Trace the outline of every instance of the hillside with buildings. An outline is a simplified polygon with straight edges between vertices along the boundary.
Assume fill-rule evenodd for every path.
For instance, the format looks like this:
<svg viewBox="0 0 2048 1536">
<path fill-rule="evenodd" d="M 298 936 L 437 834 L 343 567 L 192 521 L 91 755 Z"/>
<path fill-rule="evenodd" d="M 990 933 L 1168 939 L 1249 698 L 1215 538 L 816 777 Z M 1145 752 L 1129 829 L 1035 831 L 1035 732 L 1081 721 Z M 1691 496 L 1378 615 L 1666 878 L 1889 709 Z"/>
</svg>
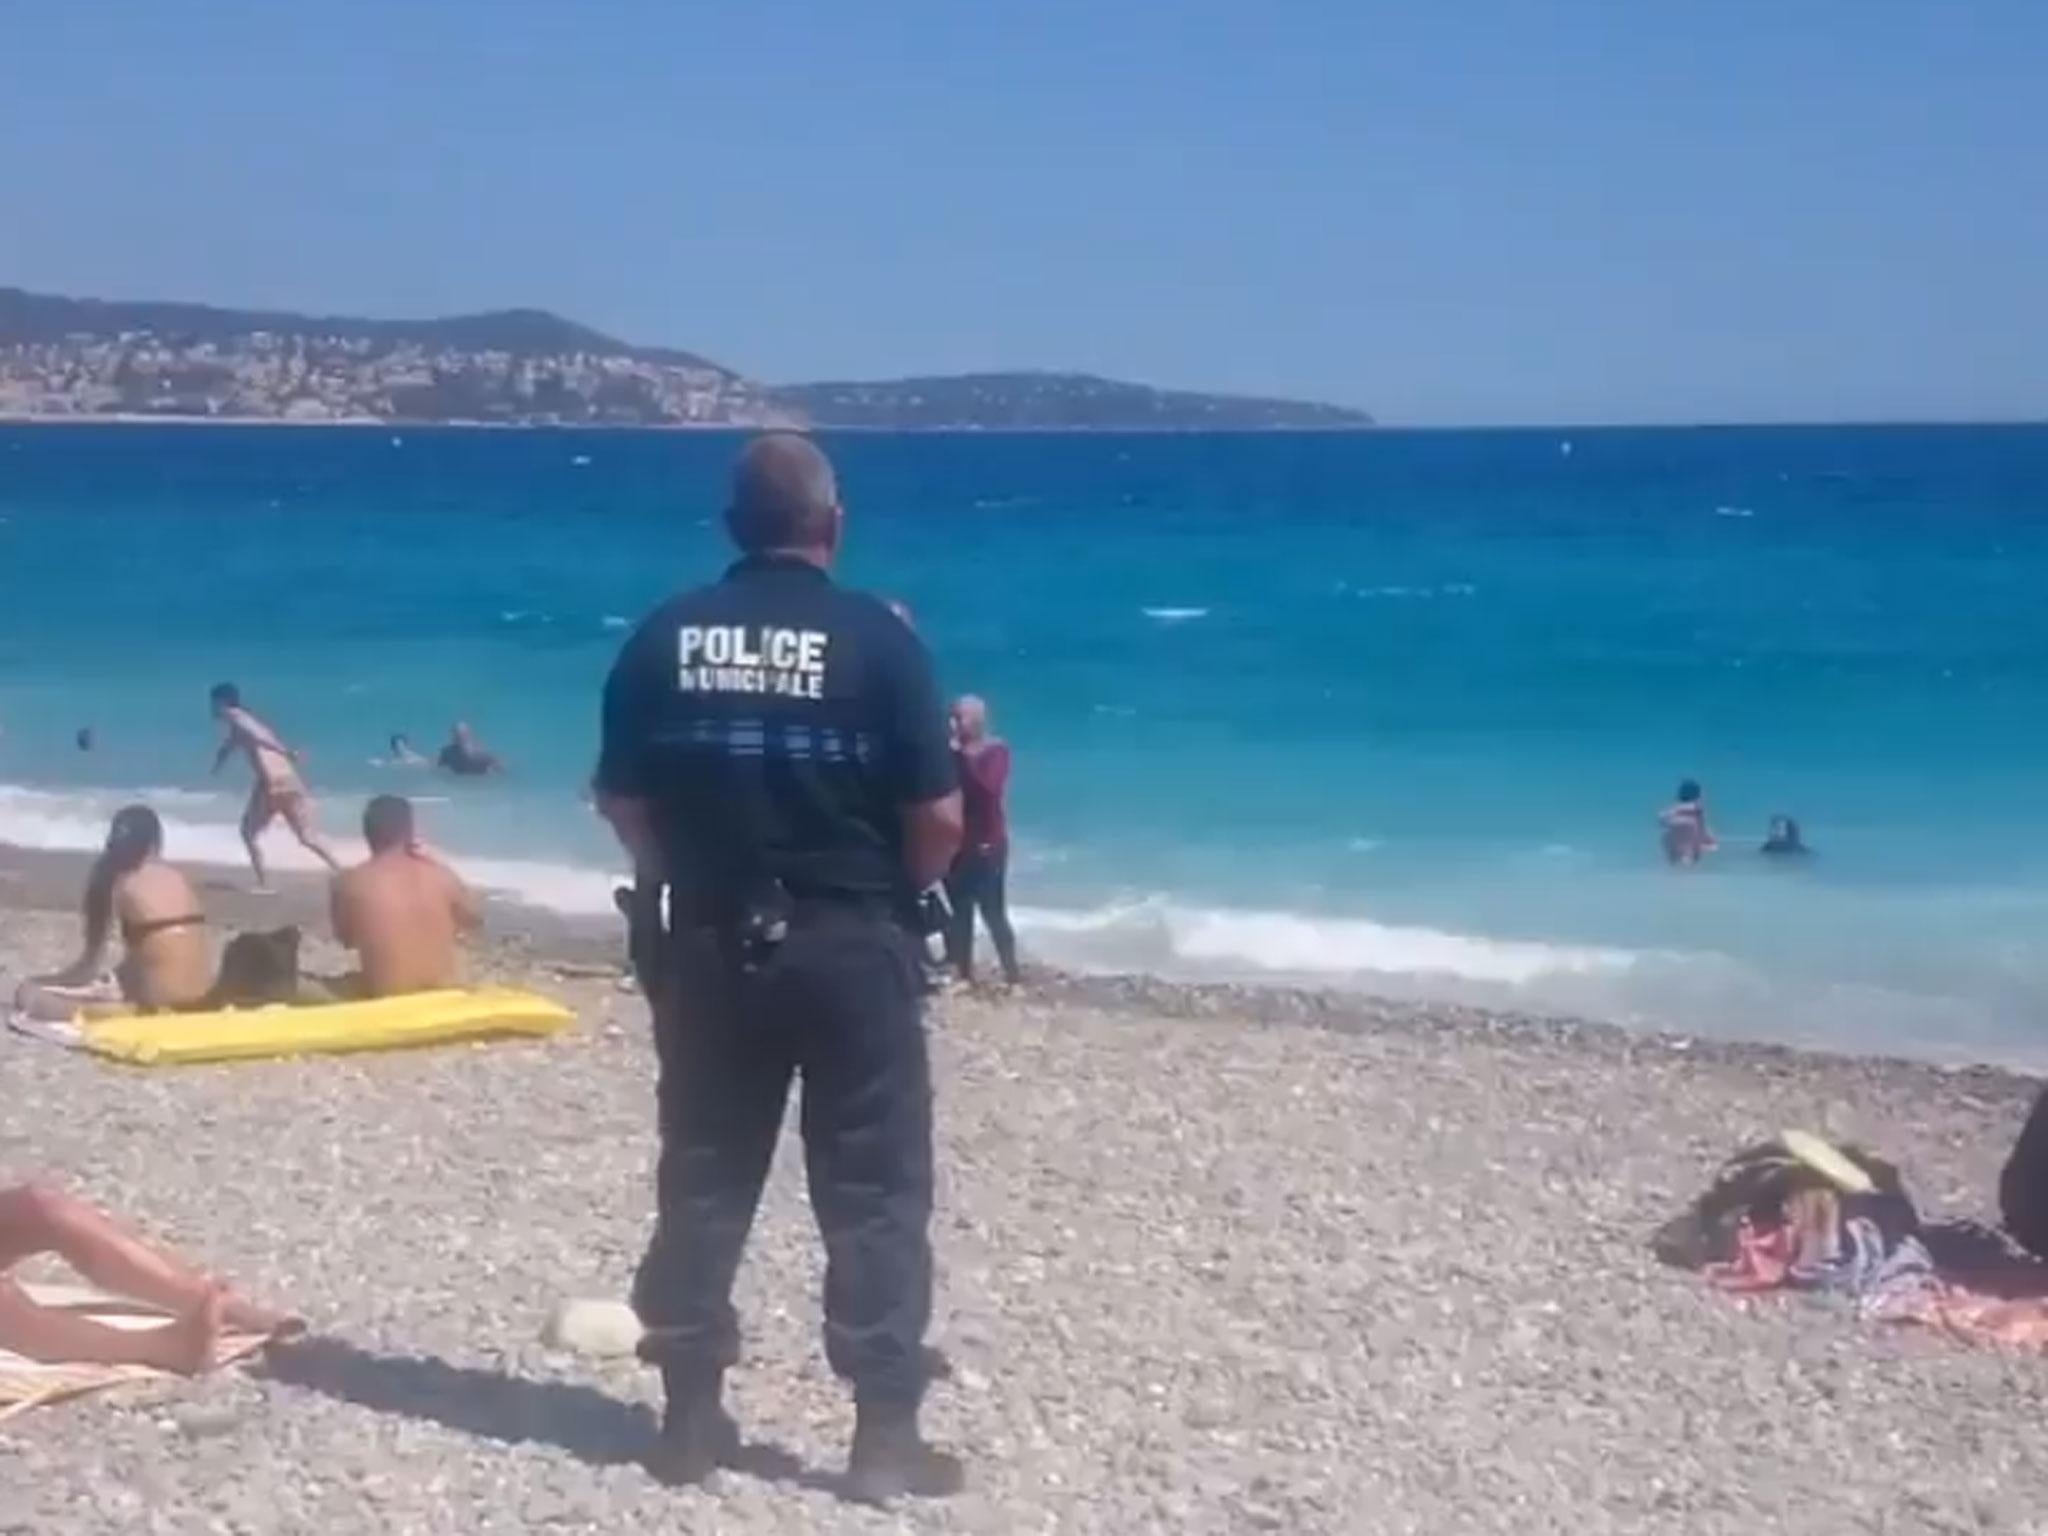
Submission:
<svg viewBox="0 0 2048 1536">
<path fill-rule="evenodd" d="M 393 322 L 216 309 L 197 305 L 78 301 L 0 289 L 0 415 L 41 418 L 128 416 L 304 421 L 375 421 L 641 425 L 770 424 L 788 418 L 760 387 L 724 368 L 687 353 L 634 347 L 540 311 L 516 310 L 421 322 Z"/>
<path fill-rule="evenodd" d="M 543 311 L 519 309 L 429 320 L 399 321 L 223 309 L 197 304 L 82 300 L 0 288 L 0 418 L 22 420 L 164 419 L 638 426 L 804 426 L 904 430 L 1343 430 L 1372 425 L 1364 413 L 1317 404 L 1166 391 L 1074 374 L 1021 373 L 771 387 L 687 351 L 633 345 Z"/>
</svg>

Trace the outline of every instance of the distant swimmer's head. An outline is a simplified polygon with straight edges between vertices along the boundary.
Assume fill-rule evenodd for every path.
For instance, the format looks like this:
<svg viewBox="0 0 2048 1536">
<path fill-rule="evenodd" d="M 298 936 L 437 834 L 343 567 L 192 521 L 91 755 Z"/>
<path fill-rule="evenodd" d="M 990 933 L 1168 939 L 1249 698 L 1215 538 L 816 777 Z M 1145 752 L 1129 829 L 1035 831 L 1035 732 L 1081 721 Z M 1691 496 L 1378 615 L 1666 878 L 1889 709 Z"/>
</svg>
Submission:
<svg viewBox="0 0 2048 1536">
<path fill-rule="evenodd" d="M 989 717 L 987 703 L 979 696 L 969 694 L 958 698 L 952 707 L 951 716 L 956 738 L 961 745 L 970 746 L 984 739 L 988 733 Z"/>
<path fill-rule="evenodd" d="M 1703 789 L 1697 780 L 1685 779 L 1678 787 L 1676 798 L 1679 804 L 1696 804 L 1703 799 Z"/>
<path fill-rule="evenodd" d="M 792 553 L 826 566 L 837 556 L 844 522 L 835 472 L 824 452 L 809 438 L 794 432 L 781 431 L 762 434 L 747 445 L 735 466 L 726 523 L 734 542 L 747 554 Z"/>
<path fill-rule="evenodd" d="M 474 739 L 473 731 L 467 722 L 458 721 L 452 725 L 450 739 L 455 744 L 461 747 L 467 748 L 473 745 Z"/>
<path fill-rule="evenodd" d="M 1771 817 L 1763 850 L 1767 853 L 1802 853 L 1807 852 L 1799 822 L 1791 816 L 1781 814 Z"/>
<path fill-rule="evenodd" d="M 230 710 L 241 708 L 241 697 L 238 687 L 232 683 L 223 682 L 216 685 L 210 690 L 210 701 L 213 714 L 218 717 Z"/>
<path fill-rule="evenodd" d="M 414 810 L 410 801 L 400 796 L 380 795 L 368 801 L 363 816 L 363 833 L 372 855 L 407 848 L 416 837 Z"/>
<path fill-rule="evenodd" d="M 93 750 L 96 742 L 95 733 L 91 727 L 82 727 L 76 733 L 75 740 L 78 751 L 89 752 Z"/>
</svg>

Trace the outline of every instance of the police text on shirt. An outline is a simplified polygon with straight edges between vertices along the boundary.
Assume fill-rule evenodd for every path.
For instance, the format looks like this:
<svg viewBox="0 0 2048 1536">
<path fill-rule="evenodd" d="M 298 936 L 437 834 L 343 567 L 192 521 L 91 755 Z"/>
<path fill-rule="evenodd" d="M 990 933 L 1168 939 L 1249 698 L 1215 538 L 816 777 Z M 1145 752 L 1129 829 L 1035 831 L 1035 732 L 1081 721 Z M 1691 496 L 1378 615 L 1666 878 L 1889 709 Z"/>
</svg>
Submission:
<svg viewBox="0 0 2048 1536">
<path fill-rule="evenodd" d="M 765 694 L 804 699 L 823 699 L 829 635 L 825 632 L 770 626 L 728 625 L 683 625 L 678 632 L 678 691 L 687 692 Z"/>
</svg>

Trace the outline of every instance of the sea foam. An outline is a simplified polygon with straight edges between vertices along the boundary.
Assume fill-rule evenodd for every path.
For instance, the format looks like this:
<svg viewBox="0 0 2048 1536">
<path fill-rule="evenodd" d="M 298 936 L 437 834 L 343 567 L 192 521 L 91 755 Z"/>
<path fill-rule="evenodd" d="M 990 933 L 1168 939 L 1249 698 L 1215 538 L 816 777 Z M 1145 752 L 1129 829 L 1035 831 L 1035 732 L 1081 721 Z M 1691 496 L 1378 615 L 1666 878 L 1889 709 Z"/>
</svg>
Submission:
<svg viewBox="0 0 2048 1536">
<path fill-rule="evenodd" d="M 1020 908 L 1018 926 L 1076 963 L 1171 971 L 1189 969 L 1215 974 L 1254 973 L 1331 980 L 1399 975 L 1443 977 L 1518 986 L 1551 977 L 1617 975 L 1630 971 L 1640 957 L 1625 949 L 1498 938 L 1319 914 L 1189 905 L 1156 894 L 1083 909 Z"/>
<path fill-rule="evenodd" d="M 113 811 L 133 802 L 152 805 L 164 819 L 166 855 L 176 862 L 241 868 L 247 860 L 235 821 L 239 799 L 175 790 L 117 789 L 58 792 L 0 784 L 0 843 L 33 850 L 93 852 L 102 847 Z M 569 916 L 602 916 L 615 912 L 611 893 L 622 877 L 607 867 L 473 853 L 458 846 L 446 849 L 470 884 L 520 903 Z M 312 873 L 323 869 L 318 860 L 281 831 L 275 830 L 262 843 L 267 862 L 276 869 Z M 345 837 L 329 838 L 344 860 L 363 857 L 361 841 Z M 220 820 L 195 814 L 208 805 L 220 808 Z"/>
</svg>

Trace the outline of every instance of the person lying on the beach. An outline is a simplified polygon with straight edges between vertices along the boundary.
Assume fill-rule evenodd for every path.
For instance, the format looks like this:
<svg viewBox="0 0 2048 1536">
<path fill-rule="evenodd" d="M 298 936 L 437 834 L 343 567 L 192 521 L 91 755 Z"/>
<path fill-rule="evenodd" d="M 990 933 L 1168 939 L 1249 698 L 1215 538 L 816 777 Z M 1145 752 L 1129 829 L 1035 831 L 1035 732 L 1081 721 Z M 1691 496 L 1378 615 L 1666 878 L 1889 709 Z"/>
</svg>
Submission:
<svg viewBox="0 0 2048 1536">
<path fill-rule="evenodd" d="M 400 796 L 374 797 L 364 811 L 363 832 L 371 854 L 366 862 L 335 876 L 331 889 L 331 914 L 337 940 L 358 954 L 365 994 L 380 997 L 461 985 L 459 939 L 481 926 L 481 909 L 475 897 L 457 875 L 419 843 L 412 804 Z"/>
<path fill-rule="evenodd" d="M 452 727 L 450 738 L 438 755 L 438 767 L 459 776 L 485 776 L 503 772 L 502 760 L 479 744 L 467 723 L 459 722 Z"/>
<path fill-rule="evenodd" d="M 1675 803 L 1660 813 L 1663 851 L 1668 862 L 1674 865 L 1695 865 L 1707 853 L 1719 846 L 1708 825 L 1702 789 L 1697 781 L 1688 779 L 1680 783 Z"/>
<path fill-rule="evenodd" d="M 0 1347 L 37 1361 L 145 1365 L 193 1376 L 212 1367 L 218 1338 L 225 1331 L 276 1337 L 299 1331 L 304 1326 L 292 1317 L 251 1303 L 121 1227 L 89 1204 L 39 1184 L 0 1188 Z M 174 1321 L 161 1328 L 133 1330 L 118 1328 L 35 1302 L 8 1274 L 21 1260 L 42 1253 L 56 1254 L 99 1290 L 170 1312 Z"/>
<path fill-rule="evenodd" d="M 82 906 L 83 942 L 79 958 L 65 970 L 25 982 L 16 995 L 16 1006 L 36 1019 L 69 1020 L 81 1011 L 103 1011 L 119 1000 L 145 1010 L 202 1007 L 211 988 L 212 973 L 205 917 L 191 885 L 180 871 L 162 859 L 163 831 L 158 815 L 145 806 L 131 805 L 115 814 L 103 849 L 88 874 Z M 124 952 L 108 986 L 102 964 L 117 920 Z"/>
<path fill-rule="evenodd" d="M 312 798 L 297 770 L 304 754 L 285 744 L 269 726 L 242 706 L 238 687 L 223 682 L 210 691 L 213 715 L 227 726 L 227 734 L 216 755 L 212 771 L 217 774 L 237 749 L 244 753 L 254 774 L 252 793 L 239 827 L 260 892 L 270 890 L 258 838 L 272 820 L 282 816 L 300 843 L 332 869 L 340 869 L 340 862 L 315 829 Z"/>
</svg>

